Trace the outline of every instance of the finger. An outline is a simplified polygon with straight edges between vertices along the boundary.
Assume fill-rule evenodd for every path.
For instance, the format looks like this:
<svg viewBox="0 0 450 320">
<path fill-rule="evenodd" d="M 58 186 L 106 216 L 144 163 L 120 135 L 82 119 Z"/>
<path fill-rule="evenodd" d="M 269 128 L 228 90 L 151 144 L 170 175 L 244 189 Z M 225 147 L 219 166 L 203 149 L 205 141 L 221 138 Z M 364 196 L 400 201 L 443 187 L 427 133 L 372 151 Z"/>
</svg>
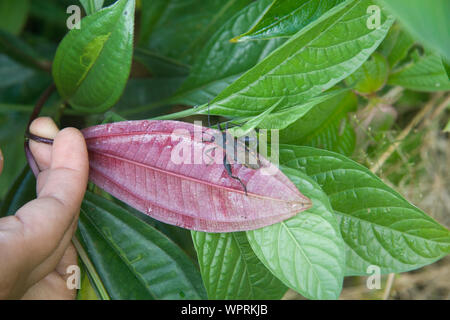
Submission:
<svg viewBox="0 0 450 320">
<path fill-rule="evenodd" d="M 55 138 L 59 130 L 58 128 L 51 118 L 47 117 L 41 117 L 36 119 L 31 123 L 30 128 L 30 132 L 35 135 L 46 138 L 53 139 Z M 38 165 L 40 170 L 45 170 L 49 168 L 51 163 L 52 146 L 47 144 L 34 141 L 30 139 L 30 149 Z"/>
<path fill-rule="evenodd" d="M 87 185 L 88 169 L 88 163 L 86 147 L 84 138 L 78 130 L 72 128 L 68 128 L 61 131 L 56 135 L 51 153 L 51 161 L 49 169 L 44 171 L 45 181 L 36 199 L 23 206 L 15 215 L 22 222 L 23 244 L 25 245 L 28 261 L 33 261 L 36 265 L 42 263 L 59 245 L 65 234 L 70 231 L 70 227 L 78 214 L 80 205 Z M 38 182 L 41 178 L 41 173 L 38 177 Z"/>
<path fill-rule="evenodd" d="M 29 272 L 27 281 L 26 283 L 28 287 L 34 284 L 44 277 L 47 274 L 55 270 L 56 265 L 56 271 L 63 276 L 62 269 L 65 265 L 63 262 L 63 267 L 60 266 L 63 260 L 67 262 L 70 260 L 70 264 L 77 264 L 76 255 L 76 250 L 73 260 L 71 260 L 67 257 L 67 251 L 70 247 L 74 248 L 71 242 L 77 226 L 77 216 L 68 230 L 63 237 L 63 238 L 53 252 L 43 261 L 30 272 Z M 69 257 L 73 257 L 71 254 Z"/>
</svg>

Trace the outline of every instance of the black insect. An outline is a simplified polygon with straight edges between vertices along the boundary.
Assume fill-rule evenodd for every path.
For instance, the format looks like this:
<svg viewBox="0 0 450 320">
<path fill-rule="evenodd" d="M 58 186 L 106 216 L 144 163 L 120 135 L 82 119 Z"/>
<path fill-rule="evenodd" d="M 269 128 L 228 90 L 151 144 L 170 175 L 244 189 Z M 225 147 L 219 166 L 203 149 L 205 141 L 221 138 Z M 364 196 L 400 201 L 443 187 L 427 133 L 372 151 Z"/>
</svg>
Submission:
<svg viewBox="0 0 450 320">
<path fill-rule="evenodd" d="M 244 151 L 244 160 L 241 164 L 248 168 L 255 169 L 255 170 L 260 168 L 261 164 L 257 150 L 257 145 L 256 147 L 256 151 L 250 150 L 248 146 L 251 138 L 247 136 L 244 137 L 243 141 L 239 141 L 239 139 L 228 133 L 228 123 L 227 121 L 224 128 L 222 128 L 220 123 L 217 124 L 218 129 L 221 133 L 221 141 L 219 143 L 224 151 L 223 164 L 228 176 L 240 183 L 243 188 L 246 195 L 248 195 L 246 186 L 239 177 L 233 175 L 232 169 L 232 165 L 229 159 L 233 159 L 235 164 L 239 162 L 238 153 Z M 205 153 L 213 162 L 214 160 L 209 154 L 218 147 L 216 146 L 205 151 Z M 213 136 L 210 140 L 202 141 L 211 143 L 215 141 L 217 137 Z M 209 103 L 208 106 L 208 124 L 211 128 L 209 109 Z M 228 143 L 233 143 L 233 146 L 227 148 Z"/>
</svg>

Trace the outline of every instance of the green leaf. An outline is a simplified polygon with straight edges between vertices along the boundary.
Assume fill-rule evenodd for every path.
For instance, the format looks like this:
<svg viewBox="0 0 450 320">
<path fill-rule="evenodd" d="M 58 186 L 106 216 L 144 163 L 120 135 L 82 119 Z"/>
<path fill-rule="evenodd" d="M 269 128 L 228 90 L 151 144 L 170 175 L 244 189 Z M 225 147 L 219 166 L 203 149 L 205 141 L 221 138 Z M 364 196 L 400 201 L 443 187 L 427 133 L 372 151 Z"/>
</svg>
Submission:
<svg viewBox="0 0 450 320">
<path fill-rule="evenodd" d="M 407 57 L 407 54 L 414 44 L 414 39 L 407 33 L 396 23 L 390 30 L 388 34 L 383 42 L 380 46 L 380 51 L 387 59 L 390 67 L 393 68 L 400 62 Z"/>
<path fill-rule="evenodd" d="M 0 0 L 0 29 L 17 35 L 22 29 L 27 19 L 30 5 L 29 0 Z"/>
<path fill-rule="evenodd" d="M 267 39 L 278 37 L 287 37 L 291 36 L 333 8 L 346 0 L 329 0 L 325 1 L 309 0 L 275 0 L 265 13 L 253 27 L 248 31 L 233 39 L 233 41 L 241 41 Z"/>
<path fill-rule="evenodd" d="M 411 90 L 422 91 L 446 91 L 450 90 L 450 82 L 440 57 L 433 54 L 425 54 L 424 56 L 418 57 L 413 62 L 394 72 L 390 75 L 388 82 L 389 85 L 395 85 L 404 87 Z"/>
<path fill-rule="evenodd" d="M 19 83 L 21 83 L 30 77 L 33 73 L 33 71 L 29 69 L 22 66 L 14 61 L 4 54 L 0 54 L 0 88 L 7 87 Z"/>
<path fill-rule="evenodd" d="M 4 166 L 0 178 L 0 199 L 2 199 L 5 195 L 15 180 L 17 176 L 21 173 L 23 168 L 26 163 L 24 152 L 23 143 L 24 139 L 23 134 L 25 130 L 27 119 L 22 113 L 11 113 L 0 114 L 0 145 L 4 158 Z"/>
<path fill-rule="evenodd" d="M 383 88 L 386 83 L 388 77 L 389 71 L 389 66 L 387 60 L 380 54 L 375 52 L 368 61 L 367 61 L 357 70 L 346 79 L 347 84 L 352 87 L 358 92 L 362 94 L 370 94 L 374 93 Z"/>
<path fill-rule="evenodd" d="M 198 258 L 203 280 L 208 294 L 208 299 L 240 299 L 244 300 L 253 299 L 280 299 L 287 289 L 259 260 L 252 250 L 244 232 L 230 233 L 208 233 L 191 231 L 197 253 Z"/>
<path fill-rule="evenodd" d="M 189 74 L 190 66 L 182 63 L 173 59 L 162 56 L 158 54 L 145 49 L 136 48 L 134 52 L 134 59 L 144 65 L 149 72 L 154 76 L 162 77 L 181 76 L 186 76 Z"/>
<path fill-rule="evenodd" d="M 274 105 L 259 115 L 248 119 L 242 126 L 237 126 L 229 129 L 230 134 L 236 137 L 242 137 L 247 135 L 257 127 L 259 127 L 262 122 L 265 121 L 270 114 L 277 106 L 277 104 L 274 104 Z M 280 102 L 282 101 L 281 99 Z"/>
<path fill-rule="evenodd" d="M 135 0 L 119 0 L 113 5 L 84 18 L 81 22 L 81 28 L 71 30 L 62 41 L 57 50 L 52 70 L 55 83 L 61 96 L 69 101 L 74 108 L 89 112 L 104 112 L 118 100 L 126 84 L 130 70 L 133 46 L 134 12 Z"/>
<path fill-rule="evenodd" d="M 431 263 L 450 253 L 450 232 L 418 208 L 409 203 L 399 194 L 383 182 L 366 168 L 341 155 L 328 151 L 306 147 L 301 147 L 286 145 L 280 145 L 280 163 L 284 165 L 304 172 L 318 183 L 327 194 L 340 225 L 340 231 L 346 244 L 346 275 L 367 275 L 367 267 L 371 265 L 379 266 L 382 273 L 397 273 L 412 270 Z"/>
<path fill-rule="evenodd" d="M 447 123 L 447 124 L 443 131 L 446 132 L 450 132 L 450 119 Z"/>
<path fill-rule="evenodd" d="M 283 222 L 259 229 L 247 232 L 248 240 L 255 253 L 268 269 L 285 284 L 310 299 L 337 299 L 342 289 L 342 285 L 345 265 L 344 246 L 332 208 L 326 196 L 315 181 L 308 177 L 298 170 L 285 167 L 281 167 L 282 170 L 299 189 L 306 196 L 312 200 L 313 207 Z"/>
<path fill-rule="evenodd" d="M 262 0 L 253 3 L 236 14 L 221 27 L 208 42 L 198 56 L 189 76 L 175 94 L 170 100 L 171 103 L 183 103 L 189 105 L 197 105 L 205 103 L 211 100 L 246 71 L 251 68 L 284 41 L 283 40 L 233 44 L 228 41 L 232 36 L 234 32 L 240 32 L 248 29 L 251 25 L 271 4 L 271 0 Z"/>
<path fill-rule="evenodd" d="M 147 48 L 164 56 L 170 57 L 185 63 L 190 64 L 195 60 L 198 53 L 214 33 L 232 16 L 253 1 L 247 0 L 211 0 L 207 1 L 201 0 L 159 0 L 147 1 L 142 1 L 142 16 L 143 22 L 141 38 L 139 44 Z"/>
<path fill-rule="evenodd" d="M 379 0 L 390 11 L 397 17 L 405 28 L 414 36 L 424 44 L 435 50 L 440 54 L 450 59 L 450 22 L 447 15 L 450 11 L 450 2 L 447 0 L 434 0 L 429 2 L 421 0 Z"/>
<path fill-rule="evenodd" d="M 81 3 L 87 15 L 90 15 L 98 11 L 103 7 L 104 1 L 105 0 L 80 0 Z"/>
<path fill-rule="evenodd" d="M 274 112 L 271 112 L 278 107 L 277 106 L 283 102 L 283 98 L 281 100 L 259 115 L 255 117 L 249 117 L 237 119 L 236 122 L 241 122 L 248 121 L 256 127 L 260 128 L 281 130 L 286 128 L 297 120 L 301 118 L 317 105 L 333 99 L 347 89 L 341 89 L 339 90 L 332 90 L 314 98 L 305 103 Z"/>
<path fill-rule="evenodd" d="M 0 218 L 7 216 L 14 215 L 16 211 L 28 202 L 36 198 L 36 180 L 33 174 L 27 165 L 18 176 L 8 192 L 5 197 L 0 207 Z"/>
<path fill-rule="evenodd" d="M 299 32 L 257 65 L 224 90 L 212 101 L 210 110 L 211 114 L 217 114 L 233 116 L 251 116 L 259 114 L 278 102 L 281 97 L 285 97 L 283 105 L 276 109 L 286 108 L 304 103 L 313 97 L 332 87 L 337 83 L 355 71 L 370 55 L 384 38 L 392 23 L 392 19 L 382 14 L 380 27 L 372 30 L 366 27 L 366 21 L 369 17 L 367 7 L 373 2 L 369 1 L 352 1 L 333 14 L 323 16 Z M 206 112 L 206 106 L 201 109 Z"/>
<path fill-rule="evenodd" d="M 281 143 L 297 145 L 303 145 L 321 148 L 341 153 L 347 155 L 352 155 L 356 141 L 355 133 L 348 118 L 348 113 L 357 109 L 357 99 L 355 94 L 351 92 L 338 92 L 338 95 L 316 106 L 302 118 L 286 128 L 279 133 L 279 138 Z"/>
<path fill-rule="evenodd" d="M 206 297 L 199 272 L 183 251 L 164 235 L 152 227 L 138 219 L 121 207 L 88 191 L 81 207 L 79 229 L 80 239 L 104 285 L 111 299 L 201 299 Z"/>
<path fill-rule="evenodd" d="M 128 81 L 124 92 L 121 98 L 113 108 L 119 114 L 127 118 L 142 119 L 161 114 L 161 113 L 169 111 L 164 105 L 162 106 L 158 104 L 158 102 L 171 96 L 181 84 L 185 78 L 183 77 L 171 77 L 167 78 L 133 78 Z"/>
<path fill-rule="evenodd" d="M 4 53 L 16 61 L 26 66 L 46 71 L 49 71 L 51 63 L 48 61 L 39 53 L 27 43 L 18 37 L 8 32 L 0 30 L 0 52 Z"/>
<path fill-rule="evenodd" d="M 450 80 L 450 59 L 448 60 L 443 57 L 442 58 L 442 63 L 447 74 L 448 79 Z"/>
</svg>

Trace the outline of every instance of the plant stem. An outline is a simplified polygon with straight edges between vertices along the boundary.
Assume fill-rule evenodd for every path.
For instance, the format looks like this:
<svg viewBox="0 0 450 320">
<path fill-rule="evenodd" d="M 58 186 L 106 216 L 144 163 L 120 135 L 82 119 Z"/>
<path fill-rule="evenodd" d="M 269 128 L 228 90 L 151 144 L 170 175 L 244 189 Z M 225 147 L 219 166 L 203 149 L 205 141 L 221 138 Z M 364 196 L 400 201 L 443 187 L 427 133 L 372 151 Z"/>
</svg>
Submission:
<svg viewBox="0 0 450 320">
<path fill-rule="evenodd" d="M 411 131 L 428 113 L 434 106 L 437 100 L 441 98 L 443 94 L 439 93 L 432 98 L 425 106 L 400 133 L 396 138 L 393 144 L 392 143 L 389 147 L 381 156 L 370 170 L 374 173 L 378 172 L 383 165 L 389 158 L 398 148 L 402 141 L 408 136 Z"/>
<path fill-rule="evenodd" d="M 37 102 L 30 117 L 26 128 L 24 146 L 26 158 L 29 165 L 33 173 L 36 177 L 39 173 L 39 168 L 30 150 L 29 145 L 29 140 L 30 138 L 37 141 L 49 144 L 53 143 L 53 140 L 40 137 L 30 133 L 29 129 L 31 124 L 39 115 L 45 103 L 57 87 L 52 83 L 43 93 Z"/>
<path fill-rule="evenodd" d="M 106 290 L 100 278 L 88 256 L 86 252 L 76 236 L 73 236 L 72 241 L 77 251 L 80 258 L 88 271 L 101 299 L 104 300 L 111 300 L 111 299 Z"/>
</svg>

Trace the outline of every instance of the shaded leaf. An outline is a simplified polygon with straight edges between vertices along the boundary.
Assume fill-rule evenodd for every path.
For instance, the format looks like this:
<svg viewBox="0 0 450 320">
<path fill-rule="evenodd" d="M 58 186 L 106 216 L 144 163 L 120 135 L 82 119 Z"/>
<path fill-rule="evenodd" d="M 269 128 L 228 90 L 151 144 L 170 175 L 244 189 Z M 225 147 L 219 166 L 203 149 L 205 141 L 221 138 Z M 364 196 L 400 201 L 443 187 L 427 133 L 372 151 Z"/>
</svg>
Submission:
<svg viewBox="0 0 450 320">
<path fill-rule="evenodd" d="M 146 67 L 146 68 L 152 75 L 161 77 L 182 76 L 186 76 L 189 74 L 190 66 L 177 61 L 173 59 L 162 56 L 158 54 L 145 49 L 136 48 L 134 54 L 134 59 L 136 60 Z"/>
<path fill-rule="evenodd" d="M 338 92 L 338 96 L 334 96 L 332 100 L 328 100 L 318 105 L 310 111 L 302 118 L 292 124 L 285 129 L 280 131 L 279 136 L 280 142 L 286 144 L 303 145 L 326 149 L 348 155 L 352 154 L 355 147 L 356 139 L 355 132 L 348 118 L 348 113 L 356 110 L 357 104 L 357 99 L 354 93 L 350 92 Z"/>
<path fill-rule="evenodd" d="M 42 70 L 47 71 L 49 70 L 51 63 L 48 61 L 39 53 L 27 43 L 18 37 L 8 32 L 0 30 L 0 52 L 4 53 L 10 57 L 23 65 Z"/>
<path fill-rule="evenodd" d="M 380 54 L 375 52 L 368 61 L 367 61 L 357 70 L 346 79 L 348 85 L 353 87 L 356 91 L 362 94 L 370 94 L 374 93 L 383 88 L 386 83 L 388 77 L 389 71 L 389 65 L 386 59 Z"/>
<path fill-rule="evenodd" d="M 191 261 L 172 241 L 155 229 L 136 218 L 121 207 L 108 200 L 87 192 L 81 208 L 79 227 L 79 237 L 98 273 L 110 297 L 114 299 L 201 299 L 206 297 L 199 273 Z"/>
<path fill-rule="evenodd" d="M 262 263 L 254 253 L 248 242 L 245 232 L 223 233 L 216 234 L 192 231 L 192 236 L 197 252 L 202 278 L 205 284 L 209 299 L 280 299 L 287 289 Z"/>
<path fill-rule="evenodd" d="M 232 17 L 222 26 L 217 31 L 200 52 L 193 66 L 189 76 L 183 84 L 169 101 L 172 103 L 181 103 L 189 105 L 197 105 L 205 103 L 211 100 L 246 71 L 251 68 L 265 57 L 273 50 L 277 48 L 283 41 L 283 40 L 246 43 L 238 44 L 233 44 L 228 41 L 235 32 L 242 32 L 250 27 L 254 22 L 271 4 L 271 0 L 263 0 L 255 2 L 241 10 Z"/>
<path fill-rule="evenodd" d="M 29 69 L 22 66 L 14 61 L 4 54 L 0 54 L 0 88 L 7 87 L 14 84 L 21 83 L 32 75 L 33 71 Z"/>
<path fill-rule="evenodd" d="M 222 26 L 228 19 L 252 1 L 248 0 L 211 0 L 207 1 L 199 0 L 155 0 L 153 1 L 143 1 L 143 5 L 142 10 L 144 22 L 140 44 L 142 46 L 165 56 L 173 58 L 185 63 L 190 64 L 195 60 L 198 53 L 216 30 Z"/>
<path fill-rule="evenodd" d="M 0 0 L 0 29 L 9 32 L 13 34 L 18 34 L 22 29 L 25 23 L 28 16 L 29 8 L 29 0 L 13 0 L 15 1 L 7 0 Z"/>
<path fill-rule="evenodd" d="M 0 206 L 0 218 L 5 216 L 14 215 L 16 211 L 28 202 L 36 198 L 36 180 L 33 174 L 30 169 L 26 166 L 19 175 L 14 182 L 10 189 L 7 193 L 5 197 Z"/>
<path fill-rule="evenodd" d="M 222 132 L 186 123 L 173 121 L 143 121 L 120 122 L 92 127 L 82 130 L 87 142 L 90 160 L 90 179 L 97 185 L 120 200 L 160 221 L 193 230 L 212 232 L 223 232 L 249 230 L 281 221 L 308 208 L 310 203 L 277 168 L 262 157 L 260 158 L 261 168 L 251 169 L 229 158 L 233 175 L 241 179 L 242 184 L 228 175 L 223 162 Z M 238 150 L 243 148 L 242 142 L 238 142 Z M 242 186 L 246 186 L 247 194 Z"/>
</svg>

